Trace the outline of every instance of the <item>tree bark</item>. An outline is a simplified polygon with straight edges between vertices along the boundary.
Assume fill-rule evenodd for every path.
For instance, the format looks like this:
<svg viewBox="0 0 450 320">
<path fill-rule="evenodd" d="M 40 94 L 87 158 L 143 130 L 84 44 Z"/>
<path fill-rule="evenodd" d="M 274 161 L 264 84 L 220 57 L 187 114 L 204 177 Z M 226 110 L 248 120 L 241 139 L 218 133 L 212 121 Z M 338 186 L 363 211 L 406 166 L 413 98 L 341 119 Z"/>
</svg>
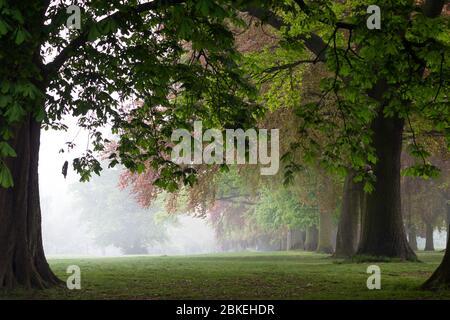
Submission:
<svg viewBox="0 0 450 320">
<path fill-rule="evenodd" d="M 318 246 L 318 231 L 316 227 L 317 226 L 311 226 L 313 227 L 309 227 L 306 231 L 305 248 L 306 251 L 316 251 L 316 250 Z"/>
<path fill-rule="evenodd" d="M 333 248 L 331 240 L 333 225 L 331 214 L 330 212 L 326 211 L 327 212 L 323 211 L 320 212 L 319 235 L 319 241 L 317 251 L 321 253 L 325 253 L 329 254 L 333 253 Z"/>
<path fill-rule="evenodd" d="M 403 191 L 402 203 L 401 201 L 403 216 L 406 224 L 406 228 L 408 236 L 408 242 L 412 250 L 416 251 L 418 250 L 417 239 L 417 229 L 415 225 L 412 221 L 413 212 L 411 195 L 414 191 L 412 184 L 411 178 L 407 177 L 402 184 L 402 193 Z"/>
<path fill-rule="evenodd" d="M 282 234 L 281 236 L 280 234 L 279 242 L 280 240 L 279 245 L 279 251 L 285 251 L 286 249 L 286 237 Z"/>
<path fill-rule="evenodd" d="M 343 199 L 341 215 L 339 221 L 338 229 L 336 239 L 336 244 L 335 257 L 351 257 L 356 253 L 359 237 L 359 230 L 363 188 L 361 183 L 354 183 L 355 172 L 350 171 L 347 176 L 344 185 Z"/>
<path fill-rule="evenodd" d="M 305 250 L 306 236 L 306 230 L 301 230 L 300 232 L 300 236 L 299 249 L 304 250 Z"/>
<path fill-rule="evenodd" d="M 286 251 L 287 251 L 291 250 L 292 244 L 292 232 L 290 228 L 287 230 L 286 237 Z"/>
<path fill-rule="evenodd" d="M 21 286 L 27 288 L 48 288 L 61 282 L 51 270 L 45 258 L 42 241 L 41 228 L 41 216 L 39 194 L 38 164 L 40 141 L 40 125 L 29 114 L 24 121 L 14 129 L 14 137 L 10 143 L 17 153 L 17 157 L 8 159 L 5 161 L 14 179 L 14 187 L 9 189 L 0 189 L 0 288 L 10 289 Z"/>
<path fill-rule="evenodd" d="M 371 193 L 366 195 L 365 206 L 365 210 L 363 219 L 361 239 L 357 253 L 359 255 L 377 257 L 386 257 L 399 258 L 403 260 L 418 260 L 415 254 L 408 244 L 402 218 L 401 209 L 400 176 L 400 159 L 402 147 L 402 140 L 404 120 L 394 117 L 389 118 L 385 117 L 382 108 L 372 125 L 374 145 L 378 160 L 374 168 L 374 174 L 376 175 L 375 190 Z"/>
<path fill-rule="evenodd" d="M 336 246 L 337 230 L 338 232 L 337 228 L 338 229 L 336 225 L 333 224 L 331 235 L 331 243 L 333 250 L 333 252 L 335 252 Z"/>
<path fill-rule="evenodd" d="M 295 230 L 291 230 L 291 248 L 289 249 L 300 250 L 304 250 L 304 240 L 305 232 L 301 230 L 297 229 L 293 229 Z"/>
<path fill-rule="evenodd" d="M 410 225 L 408 229 L 408 242 L 412 250 L 416 251 L 418 250 L 417 241 L 417 235 L 416 228 L 414 225 Z"/>
<path fill-rule="evenodd" d="M 425 251 L 434 251 L 433 233 L 434 229 L 431 223 L 426 223 L 426 238 Z"/>
</svg>

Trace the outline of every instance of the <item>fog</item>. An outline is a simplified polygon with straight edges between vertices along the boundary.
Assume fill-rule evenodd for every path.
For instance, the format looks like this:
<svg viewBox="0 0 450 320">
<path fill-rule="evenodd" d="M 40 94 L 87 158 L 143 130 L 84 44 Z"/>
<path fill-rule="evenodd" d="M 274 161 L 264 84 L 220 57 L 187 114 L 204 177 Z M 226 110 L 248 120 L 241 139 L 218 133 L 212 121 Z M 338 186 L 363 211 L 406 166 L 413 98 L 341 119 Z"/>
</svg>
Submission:
<svg viewBox="0 0 450 320">
<path fill-rule="evenodd" d="M 122 255 L 122 251 L 113 245 L 107 246 L 99 246 L 96 242 L 93 234 L 82 215 L 82 211 L 90 210 L 84 202 L 80 202 L 70 188 L 86 188 L 88 183 L 77 182 L 79 178 L 71 167 L 71 160 L 82 155 L 88 139 L 86 132 L 80 132 L 74 123 L 69 123 L 70 131 L 43 131 L 41 141 L 40 164 L 39 168 L 42 214 L 43 238 L 45 250 L 48 256 L 115 256 Z M 217 251 L 213 229 L 202 219 L 179 215 L 174 223 L 169 223 L 166 227 L 166 239 L 161 243 L 152 244 L 148 248 L 148 253 L 162 255 L 210 253 Z M 66 159 L 69 163 L 69 170 L 66 180 L 62 174 L 62 167 Z M 67 154 L 65 143 L 73 140 L 76 146 L 71 152 Z M 125 193 L 130 207 L 135 204 L 133 197 L 126 191 L 119 191 Z M 66 149 L 65 153 L 60 153 L 60 149 Z M 96 184 L 102 181 L 100 177 Z M 134 230 L 128 230 L 132 235 Z M 104 172 L 111 169 L 104 168 Z M 108 212 L 102 212 L 107 216 Z"/>
<path fill-rule="evenodd" d="M 94 177 L 92 182 L 84 183 L 78 182 L 79 178 L 69 165 L 67 179 L 62 174 L 62 166 L 66 160 L 71 164 L 73 159 L 82 155 L 86 148 L 88 140 L 86 132 L 80 131 L 73 119 L 65 123 L 71 128 L 67 132 L 59 131 L 42 131 L 40 162 L 39 168 L 44 248 L 48 256 L 117 256 L 127 254 L 140 254 L 163 255 L 211 253 L 220 251 L 263 250 L 279 250 L 282 245 L 273 241 L 264 245 L 259 242 L 260 238 L 253 242 L 244 237 L 235 239 L 216 239 L 214 229 L 204 220 L 184 215 L 176 215 L 175 219 L 164 217 L 162 226 L 152 222 L 164 211 L 164 207 L 145 210 L 139 207 L 131 194 L 126 190 L 120 190 L 117 184 L 120 170 L 104 168 L 101 178 Z M 434 230 L 434 245 L 437 250 L 445 248 L 447 232 Z M 417 242 L 419 250 L 425 248 L 425 239 L 418 237 Z M 66 142 L 75 142 L 75 148 L 67 153 Z M 137 245 L 132 242 L 136 239 L 145 239 Z M 81 202 L 78 195 L 84 192 Z M 92 230 L 92 223 L 98 230 Z M 102 190 L 106 184 L 110 188 Z M 115 219 L 115 224 L 109 222 Z M 59 151 L 65 149 L 64 154 Z M 92 221 L 87 221 L 86 216 Z"/>
</svg>

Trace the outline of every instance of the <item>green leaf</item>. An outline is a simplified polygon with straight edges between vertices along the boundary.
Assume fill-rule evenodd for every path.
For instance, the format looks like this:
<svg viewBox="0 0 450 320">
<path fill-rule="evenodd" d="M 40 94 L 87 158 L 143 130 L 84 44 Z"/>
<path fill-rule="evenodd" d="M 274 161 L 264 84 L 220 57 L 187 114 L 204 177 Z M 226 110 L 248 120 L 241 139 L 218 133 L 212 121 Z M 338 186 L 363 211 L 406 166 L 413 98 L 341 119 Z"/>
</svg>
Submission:
<svg viewBox="0 0 450 320">
<path fill-rule="evenodd" d="M 35 119 L 37 122 L 41 122 L 45 119 L 46 115 L 45 110 L 43 108 L 39 108 L 35 113 Z"/>
<path fill-rule="evenodd" d="M 27 37 L 27 33 L 24 29 L 20 28 L 16 30 L 15 37 L 15 43 L 18 45 L 22 44 L 25 40 Z"/>
<path fill-rule="evenodd" d="M 17 155 L 14 149 L 6 142 L 2 141 L 1 143 L 0 141 L 0 156 L 3 157 L 16 157 Z"/>
<path fill-rule="evenodd" d="M 136 170 L 138 174 L 143 174 L 141 173 L 145 172 L 146 169 L 144 164 L 142 163 L 138 163 L 140 164 L 137 164 Z"/>
<path fill-rule="evenodd" d="M 419 165 L 415 165 L 407 168 L 402 171 L 402 176 L 420 177 L 424 179 L 437 178 L 440 174 L 440 169 L 431 164 L 421 164 Z"/>
<path fill-rule="evenodd" d="M 24 24 L 25 21 L 23 16 L 21 12 L 18 10 L 12 10 L 11 12 L 11 16 L 18 22 L 21 24 Z"/>
<path fill-rule="evenodd" d="M 0 186 L 3 188 L 10 188 L 14 186 L 13 178 L 11 173 L 8 167 L 2 163 L 0 165 Z"/>
<path fill-rule="evenodd" d="M 8 95 L 0 95 L 0 108 L 4 108 L 5 107 L 12 101 L 12 97 Z"/>
<path fill-rule="evenodd" d="M 10 123 L 12 123 L 19 120 L 25 115 L 25 111 L 24 110 L 19 104 L 15 103 L 5 112 L 5 115 L 7 119 Z"/>
<path fill-rule="evenodd" d="M 367 158 L 368 156 L 368 161 L 373 164 L 376 164 L 377 163 L 377 159 L 376 155 L 372 154 L 373 153 L 368 153 Z"/>
<path fill-rule="evenodd" d="M 94 41 L 98 39 L 101 34 L 101 33 L 98 29 L 97 25 L 93 25 L 90 29 L 88 35 L 88 40 L 90 41 Z"/>
<path fill-rule="evenodd" d="M 366 182 L 364 185 L 364 189 L 365 193 L 371 194 L 375 189 L 373 184 L 369 182 Z"/>
<path fill-rule="evenodd" d="M 11 85 L 9 81 L 6 80 L 2 82 L 1 88 L 1 92 L 4 94 L 6 94 L 10 89 Z M 4 96 L 0 97 L 0 100 L 2 97 Z"/>
<path fill-rule="evenodd" d="M 8 24 L 4 21 L 0 20 L 0 36 L 1 36 L 7 33 L 10 28 Z"/>
</svg>

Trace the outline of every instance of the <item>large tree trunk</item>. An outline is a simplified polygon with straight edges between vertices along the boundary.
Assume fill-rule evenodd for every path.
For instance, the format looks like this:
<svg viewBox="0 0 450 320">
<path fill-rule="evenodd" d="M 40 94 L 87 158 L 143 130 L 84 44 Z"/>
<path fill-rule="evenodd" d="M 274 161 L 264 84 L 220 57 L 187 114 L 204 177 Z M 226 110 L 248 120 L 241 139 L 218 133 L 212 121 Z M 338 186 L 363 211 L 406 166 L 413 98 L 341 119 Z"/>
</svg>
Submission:
<svg viewBox="0 0 450 320">
<path fill-rule="evenodd" d="M 40 142 L 40 124 L 34 121 L 30 115 L 16 128 L 13 140 L 9 142 L 17 154 L 17 158 L 7 159 L 6 164 L 10 169 L 14 179 L 14 187 L 9 189 L 0 189 L 0 288 L 14 288 L 20 286 L 28 288 L 48 288 L 60 282 L 50 269 L 44 254 L 41 231 L 41 218 L 38 177 L 38 162 Z"/>
<path fill-rule="evenodd" d="M 417 241 L 417 235 L 416 228 L 414 225 L 410 225 L 408 229 L 408 242 L 412 250 L 416 251 L 418 250 Z"/>
<path fill-rule="evenodd" d="M 291 250 L 292 244 L 292 232 L 290 228 L 289 228 L 286 233 L 286 251 L 287 251 Z"/>
<path fill-rule="evenodd" d="M 366 196 L 366 206 L 363 219 L 361 239 L 357 254 L 362 255 L 378 257 L 390 257 L 399 258 L 403 260 L 416 260 L 417 258 L 414 252 L 408 244 L 402 218 L 401 209 L 400 176 L 400 159 L 402 147 L 402 139 L 404 120 L 395 117 L 391 118 L 384 117 L 382 109 L 372 124 L 374 144 L 378 159 L 377 163 L 374 167 L 374 172 L 376 176 L 375 189 L 372 193 Z"/>
<path fill-rule="evenodd" d="M 311 226 L 313 227 L 309 227 L 306 231 L 305 248 L 306 251 L 316 251 L 318 244 L 318 231 L 316 227 L 315 226 Z"/>
<path fill-rule="evenodd" d="M 333 225 L 331 214 L 330 212 L 326 211 L 322 211 L 320 212 L 319 235 L 319 241 L 317 251 L 321 253 L 326 253 L 330 254 L 333 253 L 333 248 L 331 240 Z"/>
<path fill-rule="evenodd" d="M 426 238 L 425 251 L 434 251 L 433 233 L 434 229 L 431 223 L 426 223 Z"/>
<path fill-rule="evenodd" d="M 354 182 L 355 172 L 350 171 L 347 176 L 344 185 L 344 190 L 342 208 L 336 239 L 336 244 L 335 257 L 351 257 L 356 253 L 359 237 L 360 216 L 361 212 L 362 200 L 363 193 L 362 184 Z"/>
</svg>

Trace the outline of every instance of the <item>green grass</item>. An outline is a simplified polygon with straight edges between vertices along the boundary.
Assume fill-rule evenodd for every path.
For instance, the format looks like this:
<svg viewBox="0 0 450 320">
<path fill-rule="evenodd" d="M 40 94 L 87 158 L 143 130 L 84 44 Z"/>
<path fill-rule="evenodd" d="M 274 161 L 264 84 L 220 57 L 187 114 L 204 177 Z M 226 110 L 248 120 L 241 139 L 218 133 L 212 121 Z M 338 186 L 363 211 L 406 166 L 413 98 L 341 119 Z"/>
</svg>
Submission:
<svg viewBox="0 0 450 320">
<path fill-rule="evenodd" d="M 248 253 L 181 256 L 105 258 L 61 259 L 51 259 L 50 263 L 53 269 L 62 280 L 67 278 L 65 271 L 68 266 L 75 264 L 80 266 L 82 274 L 82 289 L 73 291 L 63 288 L 35 291 L 16 290 L 12 292 L 0 292 L 0 299 L 8 298 L 45 299 L 450 299 L 450 291 L 429 292 L 418 290 L 419 286 L 428 278 L 442 259 L 442 253 L 419 253 L 420 262 L 351 263 L 346 261 L 334 260 L 328 256 L 314 253 L 295 252 Z M 371 263 L 379 265 L 382 273 L 381 290 L 368 290 L 366 286 L 367 275 L 366 270 Z"/>
</svg>

